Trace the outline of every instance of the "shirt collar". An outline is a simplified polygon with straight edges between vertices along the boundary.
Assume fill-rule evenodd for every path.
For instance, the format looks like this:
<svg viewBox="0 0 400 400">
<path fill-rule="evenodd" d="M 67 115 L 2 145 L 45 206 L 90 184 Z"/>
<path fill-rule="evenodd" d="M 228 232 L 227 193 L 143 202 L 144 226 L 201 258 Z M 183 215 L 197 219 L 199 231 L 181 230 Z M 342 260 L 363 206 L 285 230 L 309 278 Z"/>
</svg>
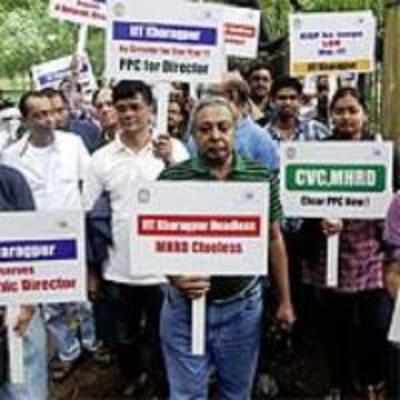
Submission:
<svg viewBox="0 0 400 400">
<path fill-rule="evenodd" d="M 278 119 L 278 115 L 275 115 L 270 122 L 266 125 L 266 129 L 268 129 L 271 134 L 272 137 L 276 139 L 281 140 L 282 139 L 280 131 L 275 126 L 276 123 Z M 296 117 L 295 130 L 294 139 L 297 139 L 304 131 L 306 122 L 298 117 Z"/>
<path fill-rule="evenodd" d="M 205 175 L 210 176 L 210 168 L 205 162 L 203 158 L 199 156 L 200 157 L 193 158 L 191 163 L 192 165 L 192 169 L 196 171 L 199 175 Z M 245 168 L 245 164 L 243 159 L 238 153 L 234 152 L 233 153 L 233 166 L 232 164 L 231 174 L 234 173 L 238 173 L 242 172 Z"/>
<path fill-rule="evenodd" d="M 24 135 L 22 137 L 18 142 L 19 144 L 19 155 L 22 157 L 27 150 L 30 143 L 31 132 L 29 131 Z M 53 131 L 54 136 L 54 140 L 53 141 L 48 147 L 57 152 L 60 152 L 62 147 L 59 137 L 59 132 L 56 130 Z"/>
<path fill-rule="evenodd" d="M 113 140 L 115 152 L 124 152 L 134 153 L 131 149 L 122 142 L 120 135 L 120 133 L 116 133 L 114 141 Z M 134 154 L 141 154 L 142 152 L 153 151 L 153 143 L 151 139 L 139 152 Z"/>
</svg>

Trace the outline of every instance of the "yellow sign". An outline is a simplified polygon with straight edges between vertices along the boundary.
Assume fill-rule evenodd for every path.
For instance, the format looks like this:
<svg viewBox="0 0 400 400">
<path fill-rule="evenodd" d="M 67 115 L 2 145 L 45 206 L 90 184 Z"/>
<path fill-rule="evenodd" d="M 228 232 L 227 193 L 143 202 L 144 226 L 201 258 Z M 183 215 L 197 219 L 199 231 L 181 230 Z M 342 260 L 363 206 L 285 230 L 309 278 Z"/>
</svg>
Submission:
<svg viewBox="0 0 400 400">
<path fill-rule="evenodd" d="M 300 62 L 292 64 L 292 74 L 298 76 L 304 76 L 310 74 L 323 74 L 337 72 L 341 72 L 351 70 L 351 71 L 361 73 L 368 72 L 372 69 L 371 61 L 367 59 L 361 60 L 347 61 L 341 61 L 319 62 Z"/>
</svg>

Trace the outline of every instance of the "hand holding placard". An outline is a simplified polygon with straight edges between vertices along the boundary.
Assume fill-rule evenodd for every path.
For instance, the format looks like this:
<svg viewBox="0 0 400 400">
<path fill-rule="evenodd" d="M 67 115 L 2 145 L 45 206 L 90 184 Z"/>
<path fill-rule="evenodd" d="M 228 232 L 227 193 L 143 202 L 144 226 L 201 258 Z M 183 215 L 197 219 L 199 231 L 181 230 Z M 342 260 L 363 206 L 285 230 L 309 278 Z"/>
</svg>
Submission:
<svg viewBox="0 0 400 400">
<path fill-rule="evenodd" d="M 187 297 L 192 300 L 194 300 L 206 295 L 210 288 L 210 278 L 203 276 L 177 276 L 175 277 L 170 277 L 170 283 L 178 289 Z"/>
</svg>

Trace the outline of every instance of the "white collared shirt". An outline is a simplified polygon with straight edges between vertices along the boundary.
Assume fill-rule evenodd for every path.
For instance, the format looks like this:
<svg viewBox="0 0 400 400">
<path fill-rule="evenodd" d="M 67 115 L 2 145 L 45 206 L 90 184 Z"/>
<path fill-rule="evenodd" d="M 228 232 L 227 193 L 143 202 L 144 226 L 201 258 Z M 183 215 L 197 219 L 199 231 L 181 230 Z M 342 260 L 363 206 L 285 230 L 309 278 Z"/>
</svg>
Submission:
<svg viewBox="0 0 400 400">
<path fill-rule="evenodd" d="M 37 209 L 42 210 L 73 209 L 82 209 L 82 201 L 79 184 L 85 179 L 90 157 L 79 136 L 54 130 L 54 141 L 47 147 L 35 147 L 29 141 L 29 132 L 17 142 L 11 145 L 4 151 L 2 159 L 4 163 L 17 169 L 24 175 L 31 189 Z"/>
<path fill-rule="evenodd" d="M 165 167 L 164 162 L 153 155 L 153 145 L 151 141 L 142 149 L 136 153 L 121 142 L 120 137 L 116 135 L 115 140 L 94 153 L 89 166 L 87 179 L 84 185 L 84 204 L 86 210 L 91 210 L 97 200 L 103 191 L 109 192 L 112 214 L 112 223 L 113 245 L 109 250 L 109 258 L 104 266 L 104 279 L 121 283 L 139 285 L 152 285 L 164 282 L 164 277 L 151 275 L 139 276 L 130 276 L 129 259 L 129 232 L 128 227 L 131 216 L 130 216 L 133 183 L 140 181 L 154 181 Z M 177 163 L 189 158 L 187 150 L 182 143 L 172 137 L 172 157 Z"/>
</svg>

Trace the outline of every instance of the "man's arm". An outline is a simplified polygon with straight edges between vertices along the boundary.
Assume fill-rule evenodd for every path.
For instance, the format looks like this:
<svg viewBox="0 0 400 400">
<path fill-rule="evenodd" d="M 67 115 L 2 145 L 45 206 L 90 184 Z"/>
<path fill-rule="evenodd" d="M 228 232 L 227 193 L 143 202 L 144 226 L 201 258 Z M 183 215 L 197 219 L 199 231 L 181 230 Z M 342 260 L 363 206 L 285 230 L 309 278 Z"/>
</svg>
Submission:
<svg viewBox="0 0 400 400">
<path fill-rule="evenodd" d="M 13 185 L 14 192 L 15 210 L 23 210 L 27 211 L 34 210 L 35 206 L 34 205 L 34 201 L 32 193 L 28 184 L 26 180 L 22 174 L 16 173 L 14 180 L 14 187 Z"/>
<path fill-rule="evenodd" d="M 276 317 L 280 321 L 288 325 L 291 325 L 295 319 L 294 311 L 291 303 L 289 282 L 288 269 L 288 262 L 286 250 L 280 227 L 279 222 L 272 222 L 270 229 L 270 248 L 272 273 L 272 277 L 277 289 L 279 300 L 279 304 Z"/>
<path fill-rule="evenodd" d="M 100 159 L 92 158 L 90 161 L 85 174 L 85 178 L 83 182 L 83 206 L 86 211 L 90 211 L 94 206 L 96 202 L 105 189 L 101 175 L 97 168 L 99 163 Z"/>
</svg>

